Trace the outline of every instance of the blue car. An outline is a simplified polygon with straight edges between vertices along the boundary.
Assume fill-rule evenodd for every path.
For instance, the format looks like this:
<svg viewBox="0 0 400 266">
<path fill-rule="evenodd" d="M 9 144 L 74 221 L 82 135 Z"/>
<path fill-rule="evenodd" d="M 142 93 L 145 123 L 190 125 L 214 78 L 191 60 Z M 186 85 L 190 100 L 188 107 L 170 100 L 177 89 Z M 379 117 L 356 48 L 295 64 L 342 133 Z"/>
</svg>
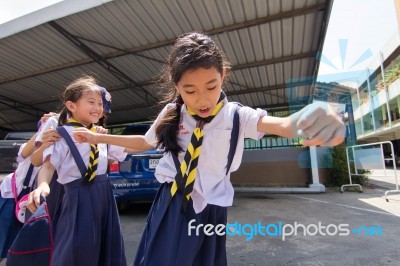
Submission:
<svg viewBox="0 0 400 266">
<path fill-rule="evenodd" d="M 155 149 L 153 149 L 142 153 L 132 154 L 128 154 L 127 158 L 122 162 L 115 161 L 110 165 L 109 178 L 110 182 L 112 185 L 115 198 L 120 210 L 124 203 L 135 202 L 152 202 L 160 185 L 154 175 L 156 166 L 163 154 Z M 148 124 L 134 124 L 127 127 L 121 134 L 128 135 L 134 134 L 135 135 L 144 134 L 148 129 L 150 125 Z"/>
</svg>

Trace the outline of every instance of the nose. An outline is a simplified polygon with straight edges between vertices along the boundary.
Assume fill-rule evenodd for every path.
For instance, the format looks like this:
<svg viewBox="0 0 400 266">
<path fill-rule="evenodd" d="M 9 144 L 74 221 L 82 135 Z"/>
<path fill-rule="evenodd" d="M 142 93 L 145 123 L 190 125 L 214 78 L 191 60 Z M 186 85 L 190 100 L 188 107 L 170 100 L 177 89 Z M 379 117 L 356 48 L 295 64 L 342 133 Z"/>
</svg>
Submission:
<svg viewBox="0 0 400 266">
<path fill-rule="evenodd" d="M 203 107 L 203 106 L 207 106 L 210 101 L 209 96 L 206 92 L 199 92 L 198 96 L 197 101 L 198 106 Z"/>
</svg>

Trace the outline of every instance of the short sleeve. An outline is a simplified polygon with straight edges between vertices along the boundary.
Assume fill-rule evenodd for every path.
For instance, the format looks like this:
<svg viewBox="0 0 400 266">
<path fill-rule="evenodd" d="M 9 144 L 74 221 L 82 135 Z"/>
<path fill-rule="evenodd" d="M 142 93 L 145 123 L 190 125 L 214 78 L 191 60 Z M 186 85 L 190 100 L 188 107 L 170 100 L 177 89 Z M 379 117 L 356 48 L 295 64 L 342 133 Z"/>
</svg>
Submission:
<svg viewBox="0 0 400 266">
<path fill-rule="evenodd" d="M 17 163 L 20 163 L 22 162 L 27 158 L 22 156 L 22 152 L 24 148 L 27 144 L 28 143 L 24 143 L 20 146 L 16 160 Z"/>
<path fill-rule="evenodd" d="M 156 148 L 158 141 L 156 134 L 156 128 L 159 122 L 164 117 L 167 110 L 172 108 L 176 105 L 172 103 L 168 104 L 167 104 L 160 113 L 157 118 L 146 133 L 144 137 L 146 142 Z"/>
<path fill-rule="evenodd" d="M 45 162 L 46 158 L 50 155 L 51 155 L 50 162 L 56 169 L 63 163 L 69 150 L 69 149 L 64 139 L 61 139 L 45 149 L 43 152 L 43 162 Z"/>
<path fill-rule="evenodd" d="M 240 120 L 242 125 L 244 125 L 244 137 L 246 138 L 257 139 L 255 140 L 260 139 L 263 137 L 265 133 L 257 131 L 257 127 L 259 119 L 267 115 L 267 111 L 260 109 L 261 108 L 254 109 L 250 107 L 243 107 L 239 109 L 240 115 Z"/>
<path fill-rule="evenodd" d="M 57 128 L 58 124 L 58 117 L 60 116 L 55 116 L 48 118 L 48 119 L 45 124 L 41 126 L 37 134 L 35 141 L 35 143 L 40 142 L 42 142 L 43 133 L 49 129 L 52 128 Z"/>
<path fill-rule="evenodd" d="M 127 152 L 125 152 L 125 147 L 117 146 L 113 145 L 109 145 L 108 152 L 108 159 L 110 159 L 120 161 L 124 161 L 127 155 Z"/>
</svg>

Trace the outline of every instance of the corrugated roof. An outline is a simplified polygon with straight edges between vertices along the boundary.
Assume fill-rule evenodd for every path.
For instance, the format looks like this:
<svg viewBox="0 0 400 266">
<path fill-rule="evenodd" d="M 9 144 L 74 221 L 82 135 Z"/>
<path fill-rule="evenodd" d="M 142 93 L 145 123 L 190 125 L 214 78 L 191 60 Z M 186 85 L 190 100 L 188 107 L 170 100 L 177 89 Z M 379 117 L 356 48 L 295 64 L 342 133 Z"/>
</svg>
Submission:
<svg viewBox="0 0 400 266">
<path fill-rule="evenodd" d="M 152 119 L 157 112 L 153 105 L 159 100 L 158 87 L 151 83 L 159 73 L 171 46 L 176 38 L 183 33 L 191 31 L 203 31 L 213 36 L 232 63 L 231 77 L 224 87 L 229 99 L 254 107 L 274 107 L 292 104 L 300 105 L 308 103 L 313 93 L 313 84 L 318 67 L 317 54 L 321 52 L 332 2 L 328 0 L 256 0 L 252 1 L 240 0 L 191 0 L 120 0 L 111 2 L 43 24 L 0 40 L 0 128 L 32 129 L 43 112 L 53 111 L 61 104 L 58 100 L 67 84 L 83 73 L 95 75 L 100 84 L 108 88 L 113 96 L 112 113 L 109 119 L 110 124 Z M 29 112 L 25 112 L 24 106 L 29 106 Z"/>
</svg>

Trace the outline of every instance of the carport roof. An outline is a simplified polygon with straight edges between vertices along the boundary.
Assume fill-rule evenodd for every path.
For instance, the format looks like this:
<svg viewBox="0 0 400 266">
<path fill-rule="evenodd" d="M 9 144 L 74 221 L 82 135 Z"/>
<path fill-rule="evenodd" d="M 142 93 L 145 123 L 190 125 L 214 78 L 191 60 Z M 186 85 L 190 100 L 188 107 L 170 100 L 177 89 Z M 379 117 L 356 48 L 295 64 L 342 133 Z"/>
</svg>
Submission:
<svg viewBox="0 0 400 266">
<path fill-rule="evenodd" d="M 318 56 L 321 52 L 332 4 L 331 0 L 256 0 L 252 1 L 238 0 L 223 0 L 219 1 L 205 0 L 149 0 L 145 1 L 131 0 L 116 0 L 99 5 L 83 11 L 45 22 L 37 26 L 0 39 L 0 127 L 19 130 L 34 129 L 38 118 L 44 113 L 57 110 L 61 103 L 59 99 L 66 85 L 81 74 L 94 74 L 101 85 L 107 88 L 112 94 L 112 113 L 109 118 L 109 124 L 114 124 L 153 119 L 159 110 L 153 106 L 161 99 L 158 95 L 160 88 L 152 82 L 161 69 L 170 48 L 177 36 L 190 31 L 201 31 L 212 35 L 232 63 L 232 72 L 225 89 L 229 99 L 249 106 L 269 108 L 293 105 L 302 106 L 311 101 L 314 91 L 314 85 L 319 64 Z"/>
</svg>

